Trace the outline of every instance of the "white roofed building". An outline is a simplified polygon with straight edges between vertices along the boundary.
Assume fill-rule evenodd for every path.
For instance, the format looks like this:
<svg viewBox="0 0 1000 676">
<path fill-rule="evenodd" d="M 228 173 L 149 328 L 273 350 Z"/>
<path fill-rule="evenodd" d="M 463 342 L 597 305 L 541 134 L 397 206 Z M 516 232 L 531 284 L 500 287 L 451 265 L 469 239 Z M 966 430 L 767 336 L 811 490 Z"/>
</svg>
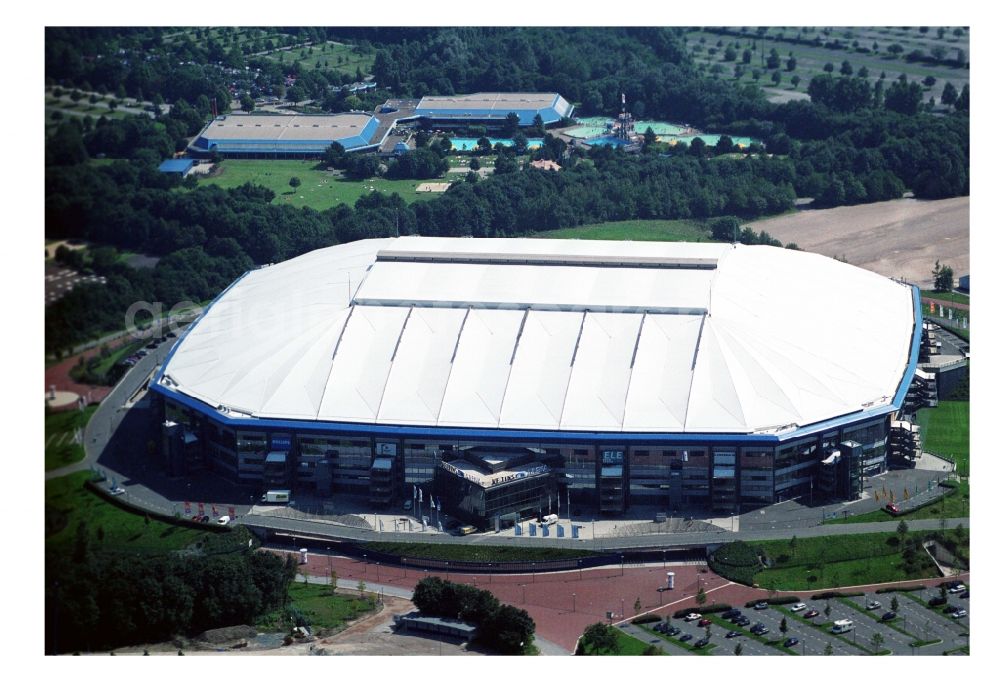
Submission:
<svg viewBox="0 0 1000 676">
<path fill-rule="evenodd" d="M 865 472 L 880 468 L 890 422 L 910 384 L 920 340 L 919 298 L 911 287 L 819 255 L 771 247 L 718 244 L 405 237 L 362 241 L 323 249 L 245 274 L 220 296 L 178 344 L 154 380 L 153 389 L 166 397 L 168 419 L 181 419 L 201 433 L 206 457 L 238 481 L 257 482 L 256 455 L 265 454 L 273 435 L 310 460 L 296 462 L 292 480 L 323 493 L 366 491 L 364 477 L 376 457 L 391 457 L 398 486 L 390 499 L 409 498 L 412 486 L 430 485 L 436 466 L 473 448 L 527 452 L 549 467 L 560 503 L 579 500 L 618 513 L 637 503 L 676 507 L 693 504 L 731 510 L 742 504 L 768 503 L 808 491 L 822 461 L 846 441 L 855 441 L 865 453 Z"/>
</svg>

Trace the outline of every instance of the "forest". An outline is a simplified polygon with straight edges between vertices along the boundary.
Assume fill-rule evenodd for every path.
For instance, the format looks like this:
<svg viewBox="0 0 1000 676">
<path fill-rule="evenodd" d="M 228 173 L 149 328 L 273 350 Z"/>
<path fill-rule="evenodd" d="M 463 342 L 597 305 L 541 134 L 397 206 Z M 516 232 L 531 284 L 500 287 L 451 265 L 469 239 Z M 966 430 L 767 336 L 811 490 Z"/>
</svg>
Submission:
<svg viewBox="0 0 1000 676">
<path fill-rule="evenodd" d="M 628 154 L 606 147 L 573 151 L 551 134 L 528 158 L 557 159 L 564 167 L 559 173 L 522 169 L 513 154 L 498 149 L 495 174 L 486 181 L 457 183 L 440 197 L 407 205 L 401 198 L 376 193 L 323 212 L 271 204 L 272 191 L 249 185 L 227 191 L 168 178 L 156 172 L 156 164 L 175 150 L 209 118 L 212 75 L 189 87 L 188 62 L 166 58 L 185 48 L 185 56 L 208 59 L 186 42 L 166 44 L 159 29 L 48 29 L 46 51 L 66 60 L 47 60 L 47 77 L 60 86 L 109 85 L 114 77 L 173 103 L 170 114 L 97 122 L 63 121 L 46 139 L 46 237 L 80 237 L 95 244 L 162 257 L 155 269 L 135 270 L 104 255 L 101 273 L 108 285 L 81 285 L 46 309 L 46 351 L 53 354 L 117 326 L 127 306 L 139 299 L 170 304 L 182 299 L 208 301 L 249 267 L 284 260 L 315 248 L 365 238 L 411 234 L 453 236 L 515 236 L 611 220 L 655 218 L 750 219 L 789 211 L 797 198 L 812 197 L 816 206 L 827 207 L 895 199 L 910 189 L 917 198 L 935 199 L 969 194 L 969 142 L 968 109 L 932 115 L 913 103 L 912 87 L 901 79 L 875 90 L 852 76 L 817 76 L 810 85 L 811 100 L 772 105 L 755 86 L 732 84 L 698 74 L 684 50 L 680 28 L 602 29 L 514 28 L 328 29 L 309 38 L 359 40 L 376 47 L 374 76 L 400 96 L 496 90 L 557 91 L 576 103 L 580 114 L 613 113 L 624 90 L 634 113 L 761 139 L 764 145 L 741 153 L 717 152 L 700 144 Z M 427 178 L 444 172 L 448 144 L 432 143 L 400 161 L 330 152 L 325 159 L 359 180 L 385 171 L 390 178 Z M 295 85 L 320 88 L 309 95 L 329 94 L 325 84 L 302 70 Z M 270 83 L 285 72 L 271 61 L 260 76 Z M 92 157 L 120 160 L 94 165 Z M 157 58 L 129 59 L 136 52 Z"/>
<path fill-rule="evenodd" d="M 217 537 L 211 552 L 151 557 L 143 554 L 107 551 L 94 542 L 85 524 L 81 523 L 69 559 L 51 552 L 46 563 L 46 654 L 102 650 L 120 646 L 167 641 L 176 636 L 194 636 L 208 629 L 243 624 L 253 625 L 260 615 L 284 607 L 297 566 L 294 558 L 246 548 L 246 530 Z"/>
</svg>

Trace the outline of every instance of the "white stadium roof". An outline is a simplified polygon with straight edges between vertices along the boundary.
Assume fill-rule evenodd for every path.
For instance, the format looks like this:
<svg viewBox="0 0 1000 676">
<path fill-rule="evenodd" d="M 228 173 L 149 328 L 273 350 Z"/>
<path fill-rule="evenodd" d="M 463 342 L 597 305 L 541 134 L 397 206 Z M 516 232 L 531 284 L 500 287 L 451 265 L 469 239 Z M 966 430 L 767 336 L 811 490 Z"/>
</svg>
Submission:
<svg viewBox="0 0 1000 676">
<path fill-rule="evenodd" d="M 193 397 L 231 417 L 462 428 L 619 432 L 772 433 L 777 429 L 810 424 L 886 404 L 894 396 L 907 367 L 914 316 L 910 288 L 865 270 L 818 255 L 766 246 L 519 239 L 403 238 L 360 241 L 324 249 L 247 273 L 213 304 L 178 346 L 158 380 L 165 389 Z"/>
</svg>

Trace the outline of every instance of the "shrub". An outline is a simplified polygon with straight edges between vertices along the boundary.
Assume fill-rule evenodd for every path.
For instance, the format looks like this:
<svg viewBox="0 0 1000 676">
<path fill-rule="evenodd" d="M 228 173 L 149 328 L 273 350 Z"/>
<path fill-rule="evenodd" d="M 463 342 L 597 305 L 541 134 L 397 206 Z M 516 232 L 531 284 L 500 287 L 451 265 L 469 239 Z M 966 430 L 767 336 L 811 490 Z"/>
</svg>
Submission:
<svg viewBox="0 0 1000 676">
<path fill-rule="evenodd" d="M 894 587 L 880 588 L 875 591 L 876 594 L 920 591 L 927 588 L 923 585 L 916 584 L 918 585 L 906 585 Z"/>
<path fill-rule="evenodd" d="M 641 616 L 632 620 L 632 624 L 648 624 L 662 621 L 662 617 L 656 614 L 650 613 Z"/>
<path fill-rule="evenodd" d="M 745 607 L 749 608 L 762 601 L 766 602 L 770 605 L 783 605 L 800 602 L 801 598 L 791 595 L 785 596 L 776 596 L 769 598 L 764 598 L 748 601 L 745 605 Z"/>
<path fill-rule="evenodd" d="M 690 613 L 696 613 L 703 614 L 724 612 L 731 609 L 733 607 L 729 604 L 717 603 L 699 606 L 688 607 L 678 610 L 673 613 L 673 617 L 676 619 L 680 619 Z"/>
<path fill-rule="evenodd" d="M 828 591 L 812 595 L 810 598 L 814 600 L 820 600 L 834 598 L 846 598 L 864 596 L 864 592 L 850 592 Z"/>
<path fill-rule="evenodd" d="M 748 544 L 742 541 L 735 541 L 724 545 L 711 554 L 708 561 L 711 569 L 716 573 L 723 577 L 749 586 L 753 584 L 754 575 L 764 569 L 761 560 L 762 550 L 757 546 Z"/>
</svg>

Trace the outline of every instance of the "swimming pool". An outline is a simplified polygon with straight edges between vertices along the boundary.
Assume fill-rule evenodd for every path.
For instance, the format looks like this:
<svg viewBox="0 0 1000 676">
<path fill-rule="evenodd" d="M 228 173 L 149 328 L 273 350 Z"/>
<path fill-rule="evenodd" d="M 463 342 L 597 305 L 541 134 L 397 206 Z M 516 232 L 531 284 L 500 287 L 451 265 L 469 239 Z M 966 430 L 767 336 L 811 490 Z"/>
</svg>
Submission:
<svg viewBox="0 0 1000 676">
<path fill-rule="evenodd" d="M 451 138 L 452 149 L 459 151 L 472 151 L 478 149 L 478 139 L 472 138 Z M 514 145 L 512 139 L 500 138 L 489 138 L 490 143 L 494 146 L 498 144 L 510 147 Z M 543 146 L 543 139 L 537 138 L 528 138 L 528 149 L 539 148 Z"/>
<path fill-rule="evenodd" d="M 586 141 L 587 144 L 593 146 L 603 146 L 608 145 L 617 147 L 619 146 L 628 145 L 628 142 L 614 137 L 602 137 L 600 138 L 590 139 Z"/>
</svg>

